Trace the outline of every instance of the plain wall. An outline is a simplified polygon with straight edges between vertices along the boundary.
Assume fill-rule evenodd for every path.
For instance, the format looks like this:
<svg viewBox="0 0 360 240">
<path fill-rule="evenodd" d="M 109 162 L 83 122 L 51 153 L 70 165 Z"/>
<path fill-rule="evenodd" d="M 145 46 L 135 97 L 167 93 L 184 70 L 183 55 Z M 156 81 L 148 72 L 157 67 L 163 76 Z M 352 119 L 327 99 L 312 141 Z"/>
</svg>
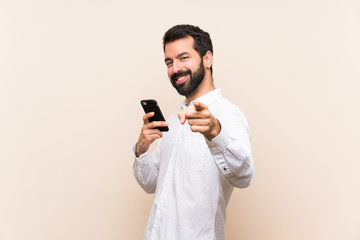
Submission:
<svg viewBox="0 0 360 240">
<path fill-rule="evenodd" d="M 131 148 L 137 140 L 142 123 L 143 112 L 139 102 L 142 98 L 157 98 L 166 117 L 178 108 L 183 99 L 172 87 L 166 75 L 161 39 L 165 31 L 175 24 L 186 23 L 197 25 L 210 33 L 214 43 L 214 83 L 230 101 L 240 106 L 248 118 L 252 133 L 252 143 L 255 166 L 255 180 L 249 189 L 235 189 L 227 209 L 227 240 L 302 240 L 306 239 L 347 240 L 360 240 L 360 126 L 360 2 L 355 0 L 255 1 L 137 1 L 94 0 L 50 1 L 0 0 L 0 240 L 16 240 L 141 239 L 154 198 L 139 187 L 132 173 L 133 156 Z"/>
</svg>

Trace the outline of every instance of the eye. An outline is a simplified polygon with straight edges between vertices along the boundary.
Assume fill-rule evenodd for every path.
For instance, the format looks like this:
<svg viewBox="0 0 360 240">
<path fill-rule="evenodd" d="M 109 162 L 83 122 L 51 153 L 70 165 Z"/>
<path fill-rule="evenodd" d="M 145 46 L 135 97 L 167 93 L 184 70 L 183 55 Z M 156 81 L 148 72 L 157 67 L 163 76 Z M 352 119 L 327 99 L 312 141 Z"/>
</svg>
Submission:
<svg viewBox="0 0 360 240">
<path fill-rule="evenodd" d="M 167 66 L 169 66 L 174 62 L 170 61 L 167 61 L 165 62 Z"/>
<path fill-rule="evenodd" d="M 184 56 L 180 59 L 182 60 L 186 60 L 190 57 L 187 56 Z"/>
</svg>

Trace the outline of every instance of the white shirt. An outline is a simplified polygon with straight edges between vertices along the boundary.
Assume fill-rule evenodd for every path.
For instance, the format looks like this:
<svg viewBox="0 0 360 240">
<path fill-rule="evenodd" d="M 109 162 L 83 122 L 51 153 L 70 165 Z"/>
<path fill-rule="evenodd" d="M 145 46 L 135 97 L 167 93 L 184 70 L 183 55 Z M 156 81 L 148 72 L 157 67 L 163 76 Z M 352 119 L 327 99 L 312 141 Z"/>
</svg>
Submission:
<svg viewBox="0 0 360 240">
<path fill-rule="evenodd" d="M 221 133 L 210 142 L 202 134 L 191 131 L 188 124 L 181 125 L 176 112 L 169 119 L 169 132 L 165 132 L 153 154 L 148 151 L 135 159 L 133 168 L 135 177 L 143 189 L 149 193 L 155 193 L 155 197 L 144 235 L 144 240 L 221 240 L 225 240 L 225 229 L 226 207 L 234 187 L 245 188 L 251 184 L 253 177 L 253 164 L 250 141 L 250 133 L 246 118 L 240 109 L 221 96 L 221 90 L 217 89 L 204 95 L 197 100 L 207 105 L 212 115 L 219 120 L 221 127 Z M 187 107 L 184 101 L 179 112 Z M 192 102 L 189 107 L 194 107 Z"/>
</svg>

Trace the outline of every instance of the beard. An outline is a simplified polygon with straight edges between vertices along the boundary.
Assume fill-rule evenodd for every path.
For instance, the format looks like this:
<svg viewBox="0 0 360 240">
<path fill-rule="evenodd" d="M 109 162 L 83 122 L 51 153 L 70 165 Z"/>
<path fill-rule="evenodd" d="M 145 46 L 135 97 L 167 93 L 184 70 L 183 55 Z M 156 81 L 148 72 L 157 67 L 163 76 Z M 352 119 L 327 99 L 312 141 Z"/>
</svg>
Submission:
<svg viewBox="0 0 360 240">
<path fill-rule="evenodd" d="M 205 76 L 205 69 L 203 65 L 203 61 L 201 58 L 201 62 L 199 67 L 193 74 L 191 70 L 189 70 L 180 72 L 172 74 L 171 77 L 171 82 L 173 86 L 181 96 L 188 96 L 197 90 L 199 86 L 202 82 Z M 185 75 L 190 75 L 190 79 L 187 81 L 181 84 L 176 84 L 176 80 L 177 78 L 183 76 L 187 76 Z"/>
</svg>

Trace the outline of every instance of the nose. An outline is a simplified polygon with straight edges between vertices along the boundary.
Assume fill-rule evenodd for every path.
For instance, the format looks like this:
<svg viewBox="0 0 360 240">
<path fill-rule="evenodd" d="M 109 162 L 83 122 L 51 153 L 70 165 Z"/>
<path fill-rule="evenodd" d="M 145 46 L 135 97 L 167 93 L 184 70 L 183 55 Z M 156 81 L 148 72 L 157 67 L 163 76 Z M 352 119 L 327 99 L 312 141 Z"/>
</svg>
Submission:
<svg viewBox="0 0 360 240">
<path fill-rule="evenodd" d="M 174 73 L 178 73 L 178 72 L 182 71 L 183 68 L 181 62 L 176 60 L 173 62 L 173 64 L 172 68 L 173 66 L 173 71 Z"/>
</svg>

